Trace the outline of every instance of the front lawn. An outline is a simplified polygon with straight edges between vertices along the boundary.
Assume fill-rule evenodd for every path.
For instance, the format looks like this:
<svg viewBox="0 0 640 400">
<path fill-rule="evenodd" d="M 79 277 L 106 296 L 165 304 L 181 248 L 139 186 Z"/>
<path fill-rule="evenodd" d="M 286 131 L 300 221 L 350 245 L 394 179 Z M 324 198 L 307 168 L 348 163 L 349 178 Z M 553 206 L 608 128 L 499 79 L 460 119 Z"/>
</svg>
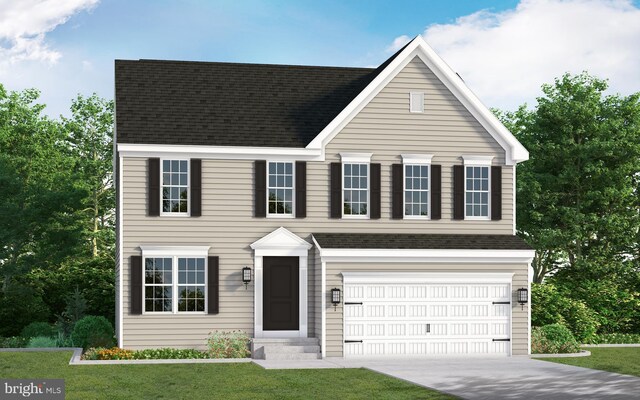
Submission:
<svg viewBox="0 0 640 400">
<path fill-rule="evenodd" d="M 65 378 L 67 399 L 209 399 L 218 398 L 227 400 L 238 399 L 449 399 L 453 397 L 363 369 L 274 370 L 265 370 L 253 363 L 223 364 L 106 365 L 68 365 L 72 352 L 44 352 L 18 353 L 0 352 L 0 378 Z"/>
<path fill-rule="evenodd" d="M 640 376 L 640 347 L 618 348 L 596 348 L 590 347 L 584 349 L 591 352 L 591 356 L 586 357 L 566 358 L 545 358 L 541 360 L 589 368 L 629 375 Z"/>
</svg>

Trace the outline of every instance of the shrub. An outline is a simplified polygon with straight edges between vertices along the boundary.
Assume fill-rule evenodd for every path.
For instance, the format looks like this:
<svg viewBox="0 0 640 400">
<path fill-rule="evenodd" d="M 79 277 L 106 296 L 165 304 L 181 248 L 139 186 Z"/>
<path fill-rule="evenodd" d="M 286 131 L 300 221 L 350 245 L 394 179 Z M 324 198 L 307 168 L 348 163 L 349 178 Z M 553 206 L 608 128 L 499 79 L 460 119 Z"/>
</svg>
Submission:
<svg viewBox="0 0 640 400">
<path fill-rule="evenodd" d="M 20 336 L 12 336 L 14 337 L 1 338 L 0 336 L 0 348 L 25 348 L 28 342 L 28 339 Z"/>
<path fill-rule="evenodd" d="M 29 341 L 27 346 L 25 347 L 32 348 L 46 348 L 57 347 L 56 345 L 56 341 L 55 339 L 51 337 L 42 336 L 38 336 L 36 337 L 32 337 Z"/>
<path fill-rule="evenodd" d="M 116 347 L 108 349 L 102 348 L 90 348 L 83 354 L 82 359 L 87 360 L 133 360 L 156 359 L 200 359 L 209 358 L 208 352 L 192 349 L 175 349 L 171 348 L 149 349 L 135 351 L 123 349 Z"/>
<path fill-rule="evenodd" d="M 148 349 L 135 351 L 133 355 L 134 359 L 200 359 L 209 358 L 208 352 L 192 349 L 159 348 L 161 349 Z"/>
<path fill-rule="evenodd" d="M 572 333 L 566 326 L 559 324 L 553 324 L 540 327 L 534 327 L 532 331 L 531 341 L 532 351 L 533 354 L 548 354 L 571 353 L 576 353 L 580 351 L 579 345 Z"/>
<path fill-rule="evenodd" d="M 216 331 L 209 334 L 207 341 L 207 346 L 210 358 L 244 358 L 250 356 L 249 345 L 249 337 L 246 333 L 241 331 L 223 332 Z"/>
<path fill-rule="evenodd" d="M 596 313 L 588 307 L 581 301 L 568 298 L 562 295 L 554 285 L 548 284 L 532 284 L 532 310 L 531 317 L 533 326 L 542 326 L 552 324 L 562 324 L 569 328 L 574 335 L 576 339 L 582 342 L 588 342 L 594 337 L 599 326 L 598 317 Z"/>
<path fill-rule="evenodd" d="M 613 334 L 604 334 L 596 335 L 589 341 L 586 343 L 593 344 L 640 344 L 640 334 L 611 333 Z"/>
<path fill-rule="evenodd" d="M 51 337 L 55 336 L 55 329 L 49 324 L 45 322 L 33 322 L 23 328 L 21 334 L 22 337 L 27 339 L 37 337 Z"/>
<path fill-rule="evenodd" d="M 76 323 L 71 336 L 72 341 L 74 345 L 87 349 L 93 347 L 112 347 L 114 340 L 114 331 L 110 322 L 105 318 L 101 316 L 86 316 Z"/>
</svg>

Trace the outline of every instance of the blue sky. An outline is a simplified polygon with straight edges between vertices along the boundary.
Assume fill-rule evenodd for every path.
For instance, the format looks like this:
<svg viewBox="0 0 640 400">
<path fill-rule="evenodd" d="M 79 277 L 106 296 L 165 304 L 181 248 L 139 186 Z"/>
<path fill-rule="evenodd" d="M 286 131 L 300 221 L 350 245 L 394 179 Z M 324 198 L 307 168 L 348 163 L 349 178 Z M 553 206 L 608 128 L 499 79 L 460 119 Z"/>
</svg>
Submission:
<svg viewBox="0 0 640 400">
<path fill-rule="evenodd" d="M 71 100 L 76 93 L 89 94 L 95 92 L 104 97 L 113 97 L 113 59 L 138 59 L 142 58 L 348 66 L 376 66 L 411 37 L 421 34 L 488 105 L 511 109 L 524 102 L 533 103 L 541 85 L 566 71 L 577 73 L 585 69 L 611 80 L 612 89 L 626 94 L 640 90 L 640 58 L 636 49 L 640 44 L 640 12 L 637 1 L 624 0 L 424 1 L 264 1 L 244 0 L 228 1 L 24 0 L 17 2 L 0 2 L 0 82 L 10 89 L 39 88 L 50 115 L 66 114 Z"/>
</svg>

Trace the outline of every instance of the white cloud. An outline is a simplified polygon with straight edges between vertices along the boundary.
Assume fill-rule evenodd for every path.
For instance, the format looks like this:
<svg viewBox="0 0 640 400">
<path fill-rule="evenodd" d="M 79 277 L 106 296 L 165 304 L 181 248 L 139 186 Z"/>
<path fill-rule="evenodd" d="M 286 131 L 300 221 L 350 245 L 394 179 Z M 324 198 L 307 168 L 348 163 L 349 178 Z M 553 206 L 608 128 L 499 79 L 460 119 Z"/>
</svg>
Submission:
<svg viewBox="0 0 640 400">
<path fill-rule="evenodd" d="M 395 53 L 411 40 L 412 39 L 408 36 L 406 35 L 402 35 L 394 39 L 393 43 L 387 47 L 386 52 L 389 53 Z"/>
<path fill-rule="evenodd" d="M 100 0 L 0 0 L 0 69 L 5 69 L 8 65 L 23 61 L 43 61 L 53 65 L 62 56 L 60 52 L 49 47 L 45 40 L 46 34 L 65 22 L 73 15 L 80 11 L 89 9 L 95 6 Z"/>
<path fill-rule="evenodd" d="M 425 39 L 452 68 L 460 74 L 468 85 L 487 105 L 507 109 L 513 109 L 525 102 L 532 104 L 541 93 L 540 86 L 567 72 L 578 73 L 585 70 L 599 77 L 609 79 L 611 91 L 629 94 L 640 90 L 640 10 L 627 0 L 523 0 L 515 9 L 496 13 L 484 10 L 459 18 L 454 23 L 429 25 L 423 34 Z M 392 46 L 402 42 L 406 36 L 397 37 Z"/>
</svg>

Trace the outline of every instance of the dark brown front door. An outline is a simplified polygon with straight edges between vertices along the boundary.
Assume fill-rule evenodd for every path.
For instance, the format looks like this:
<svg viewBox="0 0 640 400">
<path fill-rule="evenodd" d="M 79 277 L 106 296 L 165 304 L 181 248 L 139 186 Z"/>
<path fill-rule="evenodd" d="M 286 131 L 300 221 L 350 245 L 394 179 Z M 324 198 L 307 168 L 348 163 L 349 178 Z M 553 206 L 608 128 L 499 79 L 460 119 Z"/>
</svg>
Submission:
<svg viewBox="0 0 640 400">
<path fill-rule="evenodd" d="M 263 330 L 299 330 L 299 257 L 263 257 L 264 282 L 263 293 L 264 293 L 263 302 L 264 311 L 263 316 Z"/>
</svg>

